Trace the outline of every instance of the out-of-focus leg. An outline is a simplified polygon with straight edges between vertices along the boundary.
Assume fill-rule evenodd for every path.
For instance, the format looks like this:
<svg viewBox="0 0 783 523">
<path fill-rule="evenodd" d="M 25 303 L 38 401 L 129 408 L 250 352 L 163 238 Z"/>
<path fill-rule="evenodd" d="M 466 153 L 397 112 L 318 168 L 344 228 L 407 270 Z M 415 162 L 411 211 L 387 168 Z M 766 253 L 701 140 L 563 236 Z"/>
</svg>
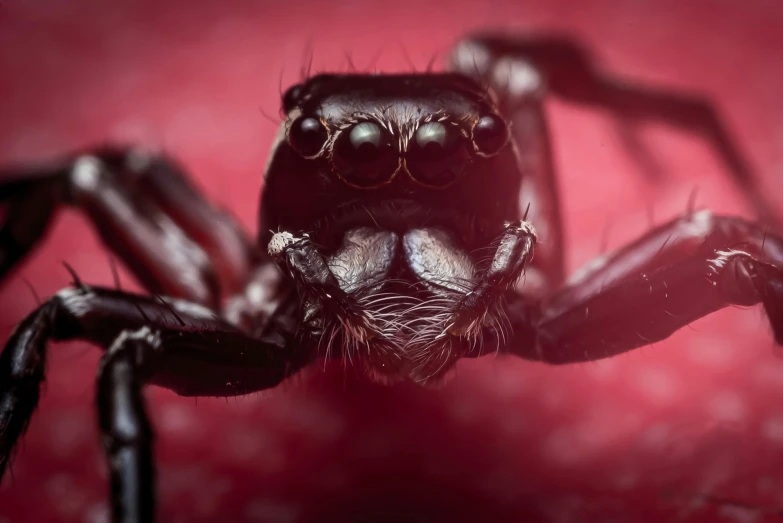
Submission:
<svg viewBox="0 0 783 523">
<path fill-rule="evenodd" d="M 622 136 L 622 141 L 637 158 L 645 169 L 658 169 L 653 154 L 642 153 L 642 141 L 624 134 L 633 132 L 634 125 L 652 121 L 659 121 L 700 136 L 710 144 L 736 185 L 763 223 L 775 226 L 778 232 L 783 232 L 783 219 L 779 210 L 779 202 L 773 201 L 760 185 L 756 173 L 730 133 L 713 103 L 703 96 L 663 88 L 644 86 L 609 74 L 596 67 L 596 62 L 586 49 L 574 40 L 555 36 L 540 36 L 523 37 L 504 34 L 477 34 L 459 42 L 451 58 L 458 71 L 502 87 L 505 82 L 510 90 L 523 86 L 536 76 L 548 92 L 572 102 L 605 109 L 626 124 L 618 128 Z M 522 74 L 507 75 L 508 66 Z"/>
<path fill-rule="evenodd" d="M 167 158 L 147 154 L 136 150 L 103 148 L 84 153 L 42 168 L 5 168 L 0 175 L 0 201 L 8 202 L 8 211 L 0 233 L 0 277 L 4 276 L 35 247 L 44 236 L 59 205 L 71 204 L 85 213 L 107 246 L 114 251 L 150 291 L 183 298 L 215 307 L 219 304 L 221 294 L 239 290 L 247 279 L 256 258 L 252 243 L 229 214 L 213 207 L 193 188 L 177 165 Z"/>
</svg>

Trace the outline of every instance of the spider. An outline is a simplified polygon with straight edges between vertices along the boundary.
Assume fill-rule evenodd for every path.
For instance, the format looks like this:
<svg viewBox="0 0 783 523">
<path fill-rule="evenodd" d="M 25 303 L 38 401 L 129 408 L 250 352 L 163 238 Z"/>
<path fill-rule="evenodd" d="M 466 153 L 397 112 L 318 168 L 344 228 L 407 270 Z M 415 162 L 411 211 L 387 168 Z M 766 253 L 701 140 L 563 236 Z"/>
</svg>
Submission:
<svg viewBox="0 0 783 523">
<path fill-rule="evenodd" d="M 764 304 L 776 342 L 783 345 L 783 240 L 760 223 L 693 210 L 650 231 L 631 244 L 598 259 L 566 281 L 559 202 L 543 104 L 548 91 L 584 104 L 602 106 L 635 120 L 662 119 L 711 139 L 738 185 L 763 220 L 780 224 L 710 105 L 699 99 L 629 85 L 604 77 L 578 43 L 558 38 L 526 39 L 484 34 L 462 39 L 451 52 L 450 72 L 397 74 L 318 74 L 288 89 L 281 98 L 284 119 L 273 145 L 261 197 L 259 238 L 253 243 L 228 213 L 209 204 L 173 160 L 158 154 L 117 146 L 96 147 L 36 168 L 10 168 L 3 171 L 0 198 L 9 204 L 1 238 L 0 274 L 7 275 L 42 237 L 60 204 L 75 205 L 89 217 L 108 248 L 126 264 L 151 295 L 140 295 L 83 284 L 74 272 L 74 284 L 40 305 L 17 326 L 0 356 L 0 476 L 38 403 L 49 340 L 86 340 L 105 349 L 97 375 L 97 416 L 110 471 L 112 518 L 119 523 L 154 521 L 155 469 L 152 458 L 152 433 L 141 392 L 145 384 L 164 386 L 184 396 L 237 396 L 271 388 L 319 359 L 340 359 L 384 384 L 406 379 L 424 385 L 439 383 L 460 358 L 481 356 L 489 349 L 541 362 L 563 364 L 607 358 L 663 339 L 694 320 L 726 306 Z"/>
</svg>

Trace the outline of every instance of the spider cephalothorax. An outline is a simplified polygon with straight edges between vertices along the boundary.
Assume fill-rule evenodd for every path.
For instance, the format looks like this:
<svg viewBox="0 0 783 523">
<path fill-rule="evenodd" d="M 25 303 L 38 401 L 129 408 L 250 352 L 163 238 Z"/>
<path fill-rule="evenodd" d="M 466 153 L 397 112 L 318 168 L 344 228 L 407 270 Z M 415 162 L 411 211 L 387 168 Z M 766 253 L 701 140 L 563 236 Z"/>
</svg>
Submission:
<svg viewBox="0 0 783 523">
<path fill-rule="evenodd" d="M 324 355 L 346 357 L 366 364 L 373 375 L 408 377 L 423 383 L 443 375 L 458 358 L 479 350 L 485 338 L 478 336 L 481 325 L 494 325 L 493 333 L 502 331 L 501 315 L 493 302 L 461 329 L 466 336 L 453 336 L 454 307 L 470 292 L 491 261 L 493 240 L 500 237 L 509 219 L 520 216 L 519 176 L 509 176 L 508 166 L 517 164 L 516 149 L 508 140 L 508 124 L 501 118 L 491 92 L 471 80 L 457 75 L 412 76 L 321 75 L 289 90 L 283 99 L 286 115 L 269 168 L 263 207 L 262 244 L 270 242 L 270 231 L 307 231 L 301 241 L 316 244 L 308 260 L 291 263 L 319 265 L 321 255 L 345 296 L 333 314 L 321 314 L 325 298 L 314 296 L 307 281 L 299 287 L 305 299 L 303 315 Z M 294 214 L 273 204 L 292 192 L 301 196 L 302 207 Z M 285 234 L 277 237 L 295 246 L 297 239 Z M 274 248 L 274 255 L 285 263 L 285 251 Z"/>
<path fill-rule="evenodd" d="M 111 472 L 113 521 L 127 523 L 148 523 L 154 520 L 154 474 L 151 433 L 140 389 L 150 382 L 189 396 L 234 396 L 271 388 L 320 358 L 342 358 L 384 381 L 407 379 L 424 385 L 438 382 L 459 358 L 479 356 L 484 346 L 531 360 L 557 364 L 596 360 L 660 340 L 696 319 L 729 304 L 764 304 L 776 341 L 783 345 L 783 238 L 761 224 L 693 209 L 593 263 L 566 283 L 559 202 L 542 101 L 546 87 L 574 101 L 608 108 L 628 119 L 660 118 L 710 137 L 740 187 L 765 220 L 779 227 L 771 207 L 707 103 L 670 93 L 635 89 L 602 76 L 573 42 L 481 36 L 455 46 L 450 73 L 394 75 L 319 75 L 289 89 L 283 96 L 283 119 L 267 167 L 261 202 L 259 239 L 253 243 L 230 215 L 208 203 L 171 159 L 126 148 L 94 148 L 40 168 L 4 170 L 0 198 L 9 203 L 0 237 L 0 276 L 11 270 L 42 237 L 59 203 L 74 205 L 87 214 L 108 247 L 121 258 L 151 296 L 86 285 L 80 282 L 48 299 L 19 324 L 0 356 L 0 476 L 38 401 L 49 340 L 85 339 L 105 349 L 97 380 L 99 423 Z"/>
<path fill-rule="evenodd" d="M 427 76 L 319 75 L 289 90 L 285 97 L 286 118 L 281 127 L 269 165 L 262 205 L 262 242 L 269 238 L 269 229 L 301 230 L 338 212 L 335 208 L 360 203 L 365 206 L 406 199 L 418 202 L 436 212 L 447 208 L 450 215 L 455 206 L 499 223 L 517 211 L 519 178 L 499 166 L 499 162 L 507 162 L 514 153 L 508 143 L 508 128 L 489 92 L 465 77 L 444 74 Z M 283 194 L 295 194 L 300 204 L 296 210 L 283 204 Z"/>
</svg>

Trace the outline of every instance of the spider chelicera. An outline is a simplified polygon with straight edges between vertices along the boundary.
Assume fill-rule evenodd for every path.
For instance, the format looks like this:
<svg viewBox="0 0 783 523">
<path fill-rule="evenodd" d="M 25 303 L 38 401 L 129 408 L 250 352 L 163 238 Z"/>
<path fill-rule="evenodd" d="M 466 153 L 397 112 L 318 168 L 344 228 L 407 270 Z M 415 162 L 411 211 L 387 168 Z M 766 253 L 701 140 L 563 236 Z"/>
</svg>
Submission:
<svg viewBox="0 0 783 523">
<path fill-rule="evenodd" d="M 625 119 L 660 119 L 701 134 L 713 143 L 740 187 L 764 221 L 780 224 L 708 104 L 698 99 L 628 85 L 601 76 L 578 45 L 566 40 L 479 36 L 459 42 L 451 56 L 451 72 L 395 75 L 319 74 L 289 89 L 283 96 L 284 120 L 274 144 L 261 197 L 260 238 L 252 243 L 230 215 L 213 207 L 190 185 L 181 169 L 170 159 L 124 147 L 96 148 L 41 167 L 4 170 L 0 198 L 9 205 L 0 237 L 0 275 L 8 274 L 41 238 L 59 205 L 71 204 L 87 214 L 105 242 L 150 292 L 150 297 L 83 284 L 74 274 L 74 287 L 59 292 L 20 322 L 0 356 L 0 476 L 37 405 L 49 340 L 84 339 L 105 349 L 96 380 L 99 424 L 110 466 L 113 522 L 139 523 L 154 521 L 154 475 L 152 436 L 140 390 L 151 382 L 187 396 L 235 396 L 271 388 L 321 357 L 345 359 L 380 381 L 411 380 L 425 385 L 439 381 L 460 358 L 481 356 L 486 348 L 556 365 L 609 357 L 663 339 L 694 320 L 726 306 L 764 304 L 777 343 L 783 343 L 783 240 L 758 223 L 692 210 L 593 263 L 566 282 L 557 189 L 542 102 L 546 92 L 622 112 Z"/>
</svg>

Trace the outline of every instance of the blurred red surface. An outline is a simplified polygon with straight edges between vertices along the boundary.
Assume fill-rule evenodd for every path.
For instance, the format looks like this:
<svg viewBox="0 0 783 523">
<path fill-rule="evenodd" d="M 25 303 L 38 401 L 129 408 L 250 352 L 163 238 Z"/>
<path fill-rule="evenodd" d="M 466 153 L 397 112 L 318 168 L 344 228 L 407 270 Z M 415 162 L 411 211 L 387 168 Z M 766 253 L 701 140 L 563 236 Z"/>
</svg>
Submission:
<svg viewBox="0 0 783 523">
<path fill-rule="evenodd" d="M 783 362 L 776 354 L 762 311 L 728 309 L 693 324 L 665 342 L 605 361 L 557 368 L 511 359 L 489 357 L 461 363 L 453 380 L 435 392 L 410 386 L 382 387 L 318 368 L 267 394 L 227 401 L 183 399 L 158 388 L 146 393 L 157 434 L 161 522 L 208 522 L 545 521 L 550 522 L 783 521 Z M 739 2 L 675 1 L 384 2 L 185 2 L 65 0 L 5 0 L 0 8 L 0 162 L 44 159 L 97 141 L 120 140 L 164 147 L 182 160 L 206 193 L 235 212 L 253 232 L 261 174 L 276 127 L 262 113 L 277 115 L 280 88 L 296 81 L 312 47 L 314 70 L 345 70 L 347 51 L 359 68 L 377 58 L 378 70 L 410 70 L 403 48 L 420 69 L 468 29 L 513 27 L 523 33 L 555 31 L 584 40 L 610 72 L 647 83 L 702 93 L 712 98 L 773 196 L 783 185 L 783 4 L 775 0 Z M 617 142 L 612 116 L 552 100 L 549 106 L 566 216 L 572 270 L 597 254 L 606 222 L 612 221 L 610 246 L 618 246 L 646 230 L 650 205 L 658 222 L 683 211 L 690 190 L 698 185 L 700 206 L 750 216 L 709 149 L 700 141 L 660 125 L 642 129 L 645 141 L 667 169 L 667 183 L 651 186 Z M 45 396 L 0 491 L 0 523 L 107 522 L 106 468 L 99 446 L 93 409 L 93 381 L 99 350 L 79 344 L 52 346 Z M 63 211 L 50 237 L 0 293 L 0 323 L 6 335 L 36 302 L 20 277 L 28 278 L 41 296 L 51 295 L 70 281 L 60 262 L 65 259 L 89 283 L 111 285 L 108 257 L 81 215 Z M 134 287 L 131 276 L 121 273 L 126 287 Z"/>
</svg>

